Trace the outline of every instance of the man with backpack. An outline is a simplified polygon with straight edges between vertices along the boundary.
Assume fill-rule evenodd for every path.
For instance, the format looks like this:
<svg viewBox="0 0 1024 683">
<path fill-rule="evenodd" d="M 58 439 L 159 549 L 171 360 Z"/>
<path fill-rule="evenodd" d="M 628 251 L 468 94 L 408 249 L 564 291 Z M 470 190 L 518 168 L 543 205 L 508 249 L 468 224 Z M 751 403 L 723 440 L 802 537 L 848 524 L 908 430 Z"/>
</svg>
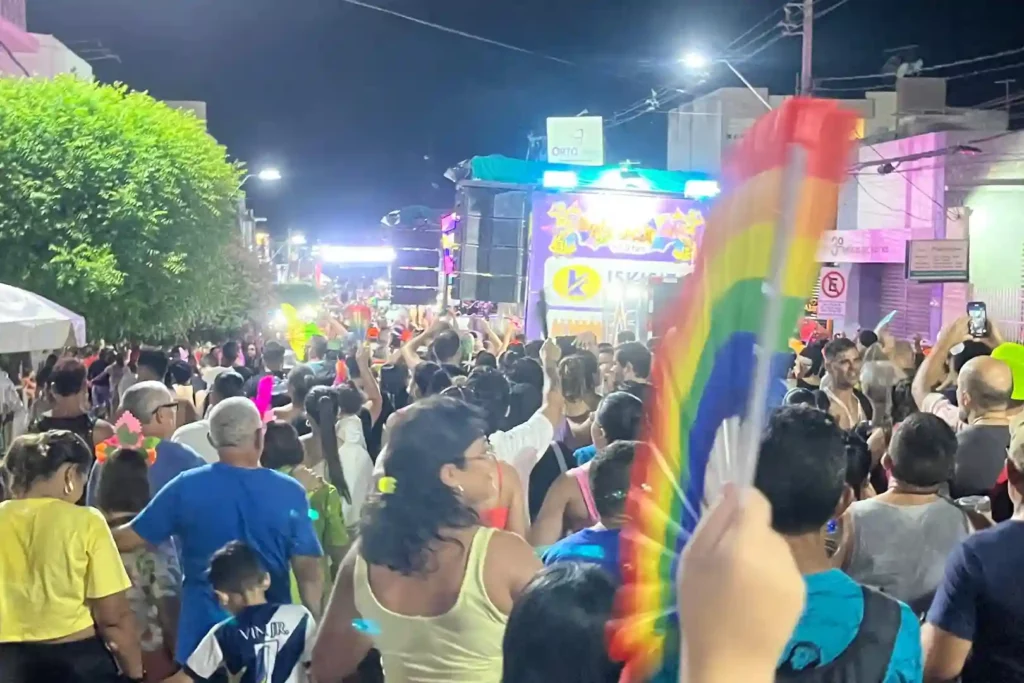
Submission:
<svg viewBox="0 0 1024 683">
<path fill-rule="evenodd" d="M 860 584 L 833 567 L 825 547 L 825 527 L 847 506 L 852 496 L 845 483 L 846 456 L 842 433 L 834 418 L 823 411 L 805 405 L 786 406 L 774 413 L 763 436 L 754 484 L 772 504 L 772 527 L 784 537 L 803 576 L 807 589 L 806 608 L 780 659 L 776 677 L 777 682 L 824 683 L 915 683 L 922 680 L 920 630 L 917 620 L 908 606 Z"/>
</svg>

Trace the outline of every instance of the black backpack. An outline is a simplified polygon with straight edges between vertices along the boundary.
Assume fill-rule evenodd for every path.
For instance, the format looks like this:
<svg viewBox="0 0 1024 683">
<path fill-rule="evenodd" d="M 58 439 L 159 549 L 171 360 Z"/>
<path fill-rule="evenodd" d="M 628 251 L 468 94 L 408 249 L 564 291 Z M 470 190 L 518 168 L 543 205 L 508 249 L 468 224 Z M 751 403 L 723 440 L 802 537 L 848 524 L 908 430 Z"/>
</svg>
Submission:
<svg viewBox="0 0 1024 683">
<path fill-rule="evenodd" d="M 901 608 L 899 602 L 873 589 L 862 587 L 864 608 L 863 617 L 857 635 L 847 648 L 834 660 L 826 664 L 795 670 L 788 659 L 777 671 L 776 683 L 883 683 L 887 671 L 901 623 Z"/>
</svg>

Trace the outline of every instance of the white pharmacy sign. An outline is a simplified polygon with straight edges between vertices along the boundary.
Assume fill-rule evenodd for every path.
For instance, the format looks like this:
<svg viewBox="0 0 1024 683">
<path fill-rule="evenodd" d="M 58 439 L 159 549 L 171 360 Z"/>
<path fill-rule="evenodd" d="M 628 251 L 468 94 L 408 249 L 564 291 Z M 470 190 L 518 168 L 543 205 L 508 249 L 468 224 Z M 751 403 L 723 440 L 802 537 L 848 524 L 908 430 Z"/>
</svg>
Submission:
<svg viewBox="0 0 1024 683">
<path fill-rule="evenodd" d="M 549 163 L 560 163 L 587 166 L 604 166 L 604 139 L 603 118 L 599 116 L 581 116 L 577 117 L 547 117 L 547 159 Z"/>
</svg>

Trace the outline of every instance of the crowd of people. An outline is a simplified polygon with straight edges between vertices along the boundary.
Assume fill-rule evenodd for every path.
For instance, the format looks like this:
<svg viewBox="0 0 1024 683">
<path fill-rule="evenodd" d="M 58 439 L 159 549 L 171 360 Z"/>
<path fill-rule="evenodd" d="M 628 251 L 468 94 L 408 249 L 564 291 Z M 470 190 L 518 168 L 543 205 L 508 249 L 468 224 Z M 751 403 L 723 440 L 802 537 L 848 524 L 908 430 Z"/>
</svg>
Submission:
<svg viewBox="0 0 1024 683">
<path fill-rule="evenodd" d="M 184 348 L 55 355 L 36 374 L 29 433 L 15 440 L 3 458 L 4 501 L 0 505 L 0 681 L 317 681 L 612 683 L 623 668 L 609 657 L 604 633 L 622 577 L 619 552 L 634 459 L 644 450 L 654 346 L 624 332 L 613 346 L 588 335 L 533 341 L 486 331 L 469 342 L 457 325 L 441 321 L 374 356 L 365 344 L 340 358 L 325 337 L 311 338 L 302 363 L 291 363 L 284 345 L 227 343 L 201 357 Z M 687 546 L 679 579 L 682 681 L 693 683 L 775 680 L 883 683 L 1024 681 L 1024 661 L 1016 644 L 1024 623 L 1024 600 L 1012 581 L 1024 494 L 1024 430 L 1013 421 L 1024 405 L 1024 347 L 970 335 L 964 320 L 944 330 L 927 356 L 885 332 L 811 342 L 797 354 L 785 405 L 771 414 L 762 438 L 753 490 L 727 487 Z"/>
</svg>

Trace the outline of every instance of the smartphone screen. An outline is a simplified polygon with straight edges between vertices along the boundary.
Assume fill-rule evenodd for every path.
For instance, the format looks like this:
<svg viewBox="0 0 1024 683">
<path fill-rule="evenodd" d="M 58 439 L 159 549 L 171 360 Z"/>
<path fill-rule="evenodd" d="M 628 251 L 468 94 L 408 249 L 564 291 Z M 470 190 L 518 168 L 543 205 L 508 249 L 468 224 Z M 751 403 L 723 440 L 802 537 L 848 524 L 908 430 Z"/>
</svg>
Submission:
<svg viewBox="0 0 1024 683">
<path fill-rule="evenodd" d="M 354 355 L 346 355 L 345 361 L 348 373 L 350 379 L 360 378 L 360 373 L 358 364 Z"/>
<path fill-rule="evenodd" d="M 988 335 L 988 331 L 987 310 L 984 302 L 969 302 L 967 306 L 969 333 L 976 338 L 981 338 Z"/>
</svg>

